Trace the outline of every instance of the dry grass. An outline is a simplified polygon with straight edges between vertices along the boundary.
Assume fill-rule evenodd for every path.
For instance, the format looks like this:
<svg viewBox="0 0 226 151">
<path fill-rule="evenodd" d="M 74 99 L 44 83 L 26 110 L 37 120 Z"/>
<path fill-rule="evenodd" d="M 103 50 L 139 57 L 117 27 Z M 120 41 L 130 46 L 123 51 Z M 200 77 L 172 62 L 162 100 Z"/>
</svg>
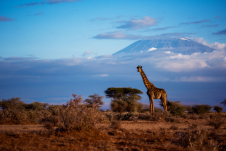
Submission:
<svg viewBox="0 0 226 151">
<path fill-rule="evenodd" d="M 61 108 L 58 113 L 51 114 L 45 117 L 42 124 L 30 125 L 26 124 L 22 125 L 0 125 L 0 150 L 72 150 L 142 150 L 167 150 L 171 151 L 180 150 L 222 150 L 226 150 L 226 123 L 222 122 L 226 120 L 225 114 L 215 114 L 211 113 L 206 115 L 202 115 L 201 119 L 199 115 L 186 114 L 186 116 L 178 117 L 173 116 L 168 113 L 161 112 L 153 115 L 146 113 L 140 114 L 142 113 L 123 113 L 101 112 L 95 108 L 88 108 L 84 106 L 76 104 L 76 106 L 71 105 L 67 108 Z"/>
<path fill-rule="evenodd" d="M 180 123 L 168 122 L 149 121 L 139 120 L 135 122 L 133 121 L 119 121 L 115 120 L 110 123 L 106 122 L 98 124 L 95 129 L 83 130 L 60 131 L 55 127 L 50 131 L 45 129 L 44 125 L 1 125 L 0 128 L 1 132 L 0 139 L 0 150 L 157 150 L 167 150 L 171 151 L 178 150 L 226 150 L 226 134 L 225 123 L 216 131 L 213 127 L 208 125 L 208 120 L 203 119 L 200 121 L 190 119 L 189 123 L 195 122 L 195 124 L 190 124 L 183 121 L 183 118 L 177 118 L 182 120 Z M 196 130 L 198 125 L 200 130 Z M 194 128 L 188 128 L 192 126 Z M 17 127 L 17 130 L 13 129 Z"/>
<path fill-rule="evenodd" d="M 109 141 L 109 137 L 105 134 L 104 134 L 97 130 L 93 130 L 91 131 L 74 131 L 69 133 L 65 132 L 45 133 L 37 133 L 15 134 L 11 134 L 9 133 L 0 135 L 0 150 L 30 150 L 28 151 L 37 150 L 104 150 L 111 149 L 112 147 L 111 143 Z"/>
<path fill-rule="evenodd" d="M 111 128 L 116 129 L 120 129 L 121 127 L 121 123 L 120 122 L 115 120 L 116 121 L 112 121 L 111 124 Z"/>
</svg>

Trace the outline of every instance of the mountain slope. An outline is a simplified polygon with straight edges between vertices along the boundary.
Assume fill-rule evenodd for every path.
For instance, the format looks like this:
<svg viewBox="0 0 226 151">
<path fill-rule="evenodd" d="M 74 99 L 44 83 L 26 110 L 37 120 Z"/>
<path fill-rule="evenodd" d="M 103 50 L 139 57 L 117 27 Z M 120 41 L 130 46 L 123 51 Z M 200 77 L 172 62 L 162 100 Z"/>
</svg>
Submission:
<svg viewBox="0 0 226 151">
<path fill-rule="evenodd" d="M 168 38 L 166 39 L 159 39 L 141 40 L 137 41 L 123 49 L 113 54 L 114 55 L 121 54 L 134 53 L 149 52 L 159 50 L 164 50 L 166 51 L 167 49 L 173 52 L 178 53 L 187 54 L 191 54 L 196 52 L 201 53 L 208 52 L 212 52 L 214 49 L 204 45 L 196 42 L 190 39 L 182 38 Z"/>
</svg>

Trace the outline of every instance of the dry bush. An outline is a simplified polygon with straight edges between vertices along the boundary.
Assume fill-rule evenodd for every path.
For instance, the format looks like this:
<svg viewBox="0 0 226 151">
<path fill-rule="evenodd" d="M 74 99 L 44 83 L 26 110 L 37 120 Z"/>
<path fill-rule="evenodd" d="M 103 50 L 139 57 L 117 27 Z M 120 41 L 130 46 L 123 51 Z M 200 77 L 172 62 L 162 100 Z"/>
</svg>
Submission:
<svg viewBox="0 0 226 151">
<path fill-rule="evenodd" d="M 166 123 L 167 122 L 180 123 L 180 120 L 174 117 L 167 117 L 169 118 L 165 118 Z"/>
<path fill-rule="evenodd" d="M 101 121 L 105 120 L 105 118 L 103 114 L 96 108 L 88 108 L 85 106 L 82 105 L 75 108 L 71 108 L 67 109 L 61 111 L 60 116 L 60 125 L 59 123 L 60 128 L 64 129 L 65 130 L 85 130 L 94 129 L 97 123 Z"/>
<path fill-rule="evenodd" d="M 105 113 L 105 115 L 108 121 L 112 121 L 114 118 L 114 113 L 112 112 L 109 112 Z"/>
<path fill-rule="evenodd" d="M 20 110 L 14 109 L 16 110 L 6 110 L 1 112 L 0 115 L 0 123 L 3 124 L 9 123 L 16 124 L 22 124 L 27 121 L 27 117 L 28 119 L 26 112 L 24 110 Z"/>
<path fill-rule="evenodd" d="M 53 124 L 55 126 L 59 126 L 60 120 L 60 115 L 56 116 L 57 115 L 51 115 L 43 119 L 42 123 L 46 124 L 45 123 L 47 122 L 48 124 L 48 122 Z"/>
<path fill-rule="evenodd" d="M 195 131 L 191 132 L 179 132 L 175 133 L 177 140 L 173 140 L 173 144 L 174 143 L 179 146 L 181 146 L 185 148 L 189 147 L 190 148 L 193 150 L 199 150 L 208 151 L 206 150 L 213 151 L 218 150 L 218 142 L 213 139 L 210 139 L 207 131 Z"/>
<path fill-rule="evenodd" d="M 146 113 L 139 114 L 138 119 L 143 120 L 150 120 L 151 119 L 151 115 L 150 112 L 146 112 Z"/>
<path fill-rule="evenodd" d="M 35 102 L 28 104 L 23 103 L 20 99 L 21 98 L 10 98 L 12 99 L 5 100 L 3 99 L 0 106 L 2 106 L 3 110 L 3 111 L 0 112 L 0 123 L 3 124 L 15 124 L 34 123 L 42 123 L 44 119 L 51 115 L 49 111 L 47 109 L 48 104 L 47 103 L 43 103 Z"/>
<path fill-rule="evenodd" d="M 187 116 L 189 116 L 189 119 L 196 120 L 200 119 L 199 118 L 199 115 L 195 114 L 191 114 Z"/>
<path fill-rule="evenodd" d="M 111 122 L 111 126 L 110 127 L 114 129 L 118 129 L 121 128 L 121 123 L 118 121 L 115 120 Z"/>
<path fill-rule="evenodd" d="M 203 115 L 199 115 L 199 119 L 209 119 L 210 117 L 210 115 L 208 114 L 201 114 Z"/>
<path fill-rule="evenodd" d="M 152 121 L 157 121 L 161 118 L 158 117 L 161 117 L 157 115 L 159 114 L 154 113 L 156 114 L 150 114 L 149 112 L 144 114 L 139 114 L 138 119 Z"/>
<path fill-rule="evenodd" d="M 185 119 L 189 119 L 190 116 L 187 114 L 183 114 L 181 117 Z"/>
<path fill-rule="evenodd" d="M 173 125 L 169 128 L 173 130 L 178 130 L 178 126 L 174 125 Z"/>
<path fill-rule="evenodd" d="M 217 115 L 212 115 L 210 120 L 209 121 L 209 125 L 213 126 L 215 128 L 213 129 L 218 129 L 225 123 L 224 116 L 223 116 L 219 114 Z"/>
<path fill-rule="evenodd" d="M 191 129 L 195 129 L 199 126 L 196 124 L 191 124 L 191 126 L 190 124 L 188 128 Z"/>
<path fill-rule="evenodd" d="M 223 122 L 219 120 L 210 120 L 209 123 L 209 125 L 213 126 L 215 129 L 219 129 L 223 124 Z"/>
<path fill-rule="evenodd" d="M 52 130 L 54 126 L 52 123 L 48 122 L 44 124 L 45 128 L 49 130 Z"/>
<path fill-rule="evenodd" d="M 62 105 L 51 105 L 48 107 L 48 111 L 53 115 L 57 115 L 56 116 L 60 115 L 60 110 L 64 108 L 63 107 Z"/>
<path fill-rule="evenodd" d="M 70 131 L 73 130 L 85 130 L 94 129 L 97 123 L 101 121 L 106 120 L 106 118 L 102 112 L 98 110 L 94 103 L 92 107 L 87 107 L 87 106 L 82 104 L 82 100 L 81 96 L 76 97 L 78 96 L 74 94 L 73 95 L 74 99 L 72 99 L 63 107 L 65 108 L 60 109 L 59 115 L 57 120 L 59 120 L 59 125 L 58 123 L 59 129 L 64 130 Z M 48 121 L 54 123 L 56 119 L 52 119 L 54 120 Z"/>
<path fill-rule="evenodd" d="M 113 120 L 121 120 L 123 116 L 123 114 L 121 113 L 116 113 L 115 115 L 114 113 Z"/>
<path fill-rule="evenodd" d="M 135 116 L 133 112 L 127 112 L 129 113 L 124 114 L 121 119 L 122 120 L 134 120 Z"/>
<path fill-rule="evenodd" d="M 149 113 L 151 112 L 145 112 L 147 113 L 139 114 L 138 119 L 144 120 L 155 121 L 164 120 L 169 117 L 172 116 L 167 112 L 162 112 L 151 114 Z"/>
</svg>

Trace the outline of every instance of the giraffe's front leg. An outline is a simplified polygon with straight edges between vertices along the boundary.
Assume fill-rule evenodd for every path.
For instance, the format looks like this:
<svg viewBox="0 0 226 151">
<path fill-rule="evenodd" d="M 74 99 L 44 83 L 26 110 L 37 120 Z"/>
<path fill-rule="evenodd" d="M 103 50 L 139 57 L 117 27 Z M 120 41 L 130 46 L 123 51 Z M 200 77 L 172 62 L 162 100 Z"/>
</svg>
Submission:
<svg viewBox="0 0 226 151">
<path fill-rule="evenodd" d="M 150 113 L 153 114 L 154 112 L 154 108 L 153 97 L 150 97 Z"/>
<path fill-rule="evenodd" d="M 152 115 L 152 104 L 150 99 L 150 112 Z"/>
</svg>

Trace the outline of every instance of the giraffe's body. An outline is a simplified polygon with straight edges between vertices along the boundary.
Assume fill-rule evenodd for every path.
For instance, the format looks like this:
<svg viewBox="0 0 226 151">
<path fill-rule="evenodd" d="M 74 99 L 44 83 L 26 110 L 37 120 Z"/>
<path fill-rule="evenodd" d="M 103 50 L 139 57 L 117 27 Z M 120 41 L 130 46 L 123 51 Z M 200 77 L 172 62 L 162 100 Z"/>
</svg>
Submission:
<svg viewBox="0 0 226 151">
<path fill-rule="evenodd" d="M 164 107 L 164 110 L 167 111 L 167 105 L 166 101 L 167 95 L 166 91 L 163 89 L 157 88 L 149 81 L 144 72 L 142 69 L 142 66 L 137 66 L 138 72 L 140 72 L 142 78 L 145 86 L 146 86 L 147 90 L 147 94 L 149 98 L 150 102 L 150 112 L 153 113 L 154 113 L 154 104 L 153 99 L 160 99 Z"/>
</svg>

